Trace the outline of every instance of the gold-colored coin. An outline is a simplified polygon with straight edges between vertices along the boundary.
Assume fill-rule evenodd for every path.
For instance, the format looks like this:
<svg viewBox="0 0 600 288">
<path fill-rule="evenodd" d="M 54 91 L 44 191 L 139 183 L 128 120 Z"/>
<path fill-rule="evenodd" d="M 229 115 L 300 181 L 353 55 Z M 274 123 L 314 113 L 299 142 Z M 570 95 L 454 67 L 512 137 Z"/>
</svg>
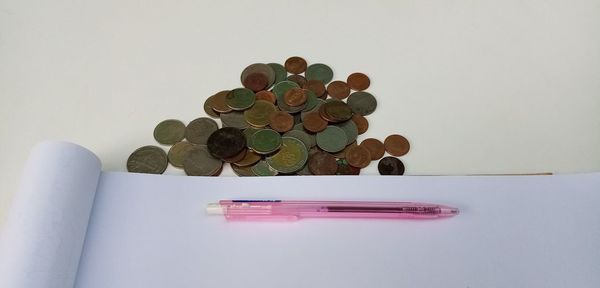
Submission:
<svg viewBox="0 0 600 288">
<path fill-rule="evenodd" d="M 270 123 L 270 119 L 273 114 L 277 112 L 276 107 L 271 103 L 267 101 L 263 100 L 257 100 L 253 106 L 249 109 L 244 112 L 244 119 L 251 125 L 255 127 L 261 128 L 266 126 Z"/>
</svg>

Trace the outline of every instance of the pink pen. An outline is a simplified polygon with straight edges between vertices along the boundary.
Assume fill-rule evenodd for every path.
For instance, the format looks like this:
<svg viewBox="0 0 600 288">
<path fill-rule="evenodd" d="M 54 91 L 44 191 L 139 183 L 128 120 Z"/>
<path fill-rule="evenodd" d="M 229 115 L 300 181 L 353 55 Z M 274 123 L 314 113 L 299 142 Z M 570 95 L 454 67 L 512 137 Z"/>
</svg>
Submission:
<svg viewBox="0 0 600 288">
<path fill-rule="evenodd" d="M 359 201 L 333 201 L 257 200 L 222 200 L 217 203 L 210 203 L 207 207 L 207 213 L 213 215 L 224 215 L 228 221 L 294 221 L 303 218 L 359 218 L 382 219 L 430 219 L 443 218 L 457 215 L 460 211 L 456 208 L 434 204 L 407 202 L 381 202 Z"/>
</svg>

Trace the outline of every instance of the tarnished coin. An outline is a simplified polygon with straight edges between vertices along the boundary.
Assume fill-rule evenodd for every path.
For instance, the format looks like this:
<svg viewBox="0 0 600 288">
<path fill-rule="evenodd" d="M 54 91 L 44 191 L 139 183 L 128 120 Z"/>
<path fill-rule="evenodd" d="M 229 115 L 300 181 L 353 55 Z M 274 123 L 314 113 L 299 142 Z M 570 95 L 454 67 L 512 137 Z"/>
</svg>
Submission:
<svg viewBox="0 0 600 288">
<path fill-rule="evenodd" d="M 190 142 L 194 144 L 198 144 L 205 145 L 207 144 L 207 140 L 212 133 L 218 129 L 218 125 L 216 121 L 210 118 L 206 117 L 201 117 L 194 120 L 189 123 L 185 130 L 185 138 Z"/>
<path fill-rule="evenodd" d="M 324 104 L 320 106 L 319 111 L 320 116 L 324 119 L 330 122 L 335 123 L 343 122 L 352 118 L 353 112 L 350 106 L 348 106 L 345 102 L 338 100 L 331 100 L 333 101 L 328 101 Z"/>
<path fill-rule="evenodd" d="M 304 112 L 309 111 L 315 108 L 320 102 L 316 95 L 313 91 L 307 89 L 303 89 L 306 96 L 306 104 L 303 110 L 301 111 Z"/>
<path fill-rule="evenodd" d="M 251 90 L 247 88 L 237 88 L 232 90 L 226 95 L 225 99 L 227 106 L 234 110 L 244 110 L 250 108 L 255 102 L 255 93 Z"/>
<path fill-rule="evenodd" d="M 324 64 L 320 63 L 316 63 L 311 65 L 306 68 L 305 74 L 305 78 L 308 80 L 318 80 L 324 83 L 325 84 L 329 83 L 333 78 L 333 70 L 328 66 Z"/>
<path fill-rule="evenodd" d="M 213 98 L 215 96 L 211 96 L 209 97 L 208 97 L 204 104 L 204 110 L 207 115 L 212 117 L 217 118 L 219 117 L 219 113 L 214 110 L 213 107 L 213 102 L 212 104 Z"/>
<path fill-rule="evenodd" d="M 294 118 L 289 113 L 282 111 L 278 111 L 276 112 L 271 114 L 269 125 L 272 129 L 278 132 L 283 133 L 289 131 L 293 128 L 294 124 Z"/>
<path fill-rule="evenodd" d="M 256 73 L 258 73 L 266 75 L 268 79 L 268 85 L 266 86 L 270 87 L 275 81 L 275 72 L 271 66 L 266 64 L 260 63 L 254 63 L 256 64 L 252 64 L 247 67 L 242 71 L 240 79 L 241 79 L 241 83 L 244 83 L 246 78 L 251 74 Z"/>
<path fill-rule="evenodd" d="M 208 150 L 212 156 L 220 159 L 232 157 L 232 156 L 236 155 L 246 148 L 246 140 L 244 134 L 238 128 L 230 127 L 224 127 L 213 132 L 208 138 L 207 143 Z"/>
<path fill-rule="evenodd" d="M 384 144 L 380 141 L 376 139 L 372 138 L 367 138 L 360 143 L 360 146 L 362 146 L 368 149 L 371 157 L 371 160 L 377 160 L 384 156 L 385 150 Z"/>
<path fill-rule="evenodd" d="M 316 134 L 316 138 L 317 146 L 323 150 L 332 153 L 338 152 L 344 149 L 347 145 L 348 141 L 347 137 L 345 133 L 341 128 L 334 126 L 327 126 L 326 129 Z"/>
<path fill-rule="evenodd" d="M 175 167 L 182 168 L 183 166 L 183 161 L 185 158 L 186 154 L 193 146 L 194 145 L 186 141 L 182 141 L 175 144 L 169 149 L 168 154 L 168 161 Z"/>
<path fill-rule="evenodd" d="M 247 150 L 247 152 L 245 154 L 244 158 L 238 161 L 234 162 L 235 165 L 242 167 L 250 166 L 261 160 L 261 156 L 253 151 L 251 150 Z"/>
<path fill-rule="evenodd" d="M 333 153 L 332 155 L 339 159 L 345 159 L 346 151 L 352 147 L 357 145 L 357 142 L 355 141 L 349 144 L 342 150 L 336 153 Z"/>
<path fill-rule="evenodd" d="M 261 128 L 268 125 L 270 121 L 270 117 L 277 111 L 276 107 L 272 103 L 262 100 L 257 100 L 254 105 L 243 113 L 245 121 L 252 126 Z"/>
<path fill-rule="evenodd" d="M 260 91 L 266 89 L 269 84 L 269 80 L 267 76 L 267 75 L 260 73 L 251 73 L 245 78 L 243 83 L 242 83 L 244 87 L 251 90 L 255 92 Z"/>
<path fill-rule="evenodd" d="M 410 145 L 407 139 L 404 137 L 400 135 L 395 134 L 387 137 L 384 141 L 385 150 L 390 154 L 394 156 L 402 156 L 406 154 L 407 154 L 410 149 Z"/>
<path fill-rule="evenodd" d="M 252 171 L 252 167 L 251 166 L 247 166 L 241 167 L 237 165 L 233 164 L 231 166 L 233 170 L 236 175 L 241 177 L 254 176 L 258 176 Z"/>
<path fill-rule="evenodd" d="M 292 88 L 285 93 L 283 99 L 286 104 L 293 107 L 296 107 L 306 103 L 307 99 L 307 96 L 305 92 L 305 89 L 299 88 Z"/>
<path fill-rule="evenodd" d="M 347 98 L 350 94 L 350 89 L 348 85 L 345 82 L 341 81 L 334 81 L 330 83 L 329 83 L 327 87 L 327 92 L 330 96 L 341 100 Z"/>
<path fill-rule="evenodd" d="M 172 145 L 184 139 L 186 127 L 184 123 L 178 120 L 173 119 L 169 119 L 161 122 L 155 127 L 154 132 L 154 136 L 155 140 L 162 144 Z"/>
<path fill-rule="evenodd" d="M 347 160 L 343 159 L 338 159 L 337 162 L 338 167 L 337 168 L 336 175 L 359 175 L 360 173 L 360 168 L 354 167 L 348 164 Z"/>
<path fill-rule="evenodd" d="M 327 152 L 320 151 L 311 155 L 309 159 L 308 166 L 313 175 L 336 175 L 338 165 L 335 157 Z"/>
<path fill-rule="evenodd" d="M 296 172 L 297 175 L 306 176 L 315 175 L 310 171 L 309 167 L 308 162 L 307 162 L 302 169 Z"/>
<path fill-rule="evenodd" d="M 369 124 L 367 119 L 363 116 L 357 113 L 354 113 L 351 119 L 355 124 L 358 130 L 358 133 L 359 135 L 364 133 L 368 130 Z"/>
<path fill-rule="evenodd" d="M 243 133 L 246 139 L 246 146 L 250 147 L 250 139 L 252 135 L 253 134 L 262 129 L 251 127 L 249 127 L 245 129 L 244 128 Z"/>
<path fill-rule="evenodd" d="M 305 132 L 304 131 L 302 127 L 302 130 L 292 130 L 287 132 L 282 136 L 287 137 L 291 137 L 295 138 L 299 140 L 309 149 L 315 146 L 316 144 L 316 138 L 314 135 L 310 135 Z"/>
<path fill-rule="evenodd" d="M 274 93 L 270 91 L 262 90 L 264 91 L 260 91 L 255 94 L 256 96 L 256 101 L 261 100 L 262 100 L 275 104 L 277 99 Z"/>
<path fill-rule="evenodd" d="M 209 176 L 218 175 L 219 171 L 222 167 L 222 161 L 211 156 L 206 146 L 202 145 L 195 145 L 191 150 L 186 153 L 186 156 L 183 162 L 183 165 L 185 173 L 190 176 Z"/>
<path fill-rule="evenodd" d="M 266 161 L 262 160 L 251 166 L 251 171 L 257 176 L 275 176 L 278 174 L 277 170 L 276 170 L 269 166 L 269 165 Z"/>
<path fill-rule="evenodd" d="M 346 151 L 346 158 L 345 158 L 349 164 L 355 167 L 360 168 L 364 168 L 368 166 L 370 164 L 371 158 L 369 150 L 362 146 L 358 145 L 350 148 Z"/>
<path fill-rule="evenodd" d="M 290 81 L 297 83 L 300 87 L 303 87 L 307 81 L 305 77 L 301 75 L 293 74 L 288 76 L 287 75 L 287 80 Z"/>
<path fill-rule="evenodd" d="M 231 111 L 233 112 L 225 113 L 221 113 L 220 117 L 222 122 L 223 127 L 232 127 L 240 129 L 244 129 L 248 127 L 249 125 L 245 118 L 245 113 L 246 111 L 243 112 L 239 111 Z"/>
<path fill-rule="evenodd" d="M 340 128 L 344 131 L 346 135 L 348 140 L 347 145 L 356 141 L 358 134 L 358 130 L 356 126 L 353 121 L 347 121 L 334 125 Z"/>
<path fill-rule="evenodd" d="M 231 157 L 226 158 L 222 159 L 225 162 L 230 163 L 234 163 L 240 161 L 244 158 L 247 153 L 248 149 L 244 149 L 237 154 Z"/>
<path fill-rule="evenodd" d="M 166 170 L 168 163 L 167 159 L 167 155 L 164 150 L 159 147 L 153 146 L 143 146 L 143 147 L 136 149 L 129 157 L 127 161 L 127 170 L 130 172 L 139 173 L 158 174 L 162 174 Z"/>
<path fill-rule="evenodd" d="M 296 56 L 294 56 L 289 58 L 285 61 L 284 66 L 287 71 L 288 72 L 294 74 L 300 74 L 306 71 L 307 67 L 307 62 L 303 58 Z"/>
<path fill-rule="evenodd" d="M 305 129 L 311 132 L 315 133 L 320 132 L 326 129 L 328 123 L 316 112 L 311 112 L 306 114 L 303 120 L 303 125 Z"/>
<path fill-rule="evenodd" d="M 287 72 L 284 66 L 278 63 L 269 63 L 266 65 L 268 65 L 272 68 L 275 73 L 275 80 L 274 82 L 275 84 L 282 81 L 286 80 L 287 74 Z"/>
<path fill-rule="evenodd" d="M 317 97 L 324 99 L 325 99 L 327 95 L 327 91 L 325 86 L 323 82 L 318 80 L 307 80 L 305 84 L 301 87 L 312 91 L 313 91 Z"/>
<path fill-rule="evenodd" d="M 287 174 L 293 173 L 299 171 L 305 165 L 308 158 L 308 151 L 305 145 L 299 140 L 295 138 L 291 137 L 282 137 L 282 143 L 281 147 L 277 153 L 272 156 L 267 158 L 266 160 L 270 167 L 276 170 L 280 173 Z"/>
<path fill-rule="evenodd" d="M 401 160 L 397 158 L 389 156 L 388 156 L 381 159 L 378 164 L 378 170 L 381 175 L 403 175 L 405 171 L 405 167 Z"/>
<path fill-rule="evenodd" d="M 262 154 L 270 154 L 278 150 L 282 143 L 281 135 L 277 132 L 273 130 L 269 129 L 261 129 L 251 135 L 250 140 L 250 148 L 257 153 Z"/>
<path fill-rule="evenodd" d="M 370 85 L 370 80 L 368 76 L 362 73 L 356 72 L 348 76 L 347 81 L 349 87 L 354 90 L 358 91 L 362 91 L 367 89 Z"/>
<path fill-rule="evenodd" d="M 283 97 L 288 90 L 300 87 L 295 82 L 289 81 L 285 80 L 287 81 L 282 81 L 273 86 L 272 92 L 274 93 L 276 97 L 278 102 L 283 101 Z"/>
<path fill-rule="evenodd" d="M 232 108 L 227 105 L 226 98 L 230 91 L 229 90 L 225 90 L 219 92 L 212 96 L 212 102 L 211 100 L 212 105 L 212 109 L 216 112 L 221 113 L 227 113 L 232 111 Z"/>
<path fill-rule="evenodd" d="M 374 112 L 377 106 L 377 102 L 374 96 L 367 92 L 354 92 L 347 98 L 347 103 L 351 108 L 353 112 L 365 116 L 370 114 Z"/>
</svg>

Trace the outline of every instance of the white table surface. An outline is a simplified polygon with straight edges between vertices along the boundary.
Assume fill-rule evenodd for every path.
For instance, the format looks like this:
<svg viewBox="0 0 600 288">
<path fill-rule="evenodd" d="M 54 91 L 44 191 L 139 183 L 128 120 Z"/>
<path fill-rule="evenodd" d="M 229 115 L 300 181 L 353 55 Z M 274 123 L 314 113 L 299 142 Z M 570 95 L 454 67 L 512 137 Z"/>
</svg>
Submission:
<svg viewBox="0 0 600 288">
<path fill-rule="evenodd" d="M 412 151 L 403 158 L 409 174 L 448 174 L 554 172 L 560 173 L 598 171 L 600 167 L 600 1 L 342 1 L 211 1 L 95 1 L 27 1 L 5 0 L 0 3 L 0 137 L 1 141 L 0 222 L 1 227 L 30 149 L 36 143 L 46 139 L 60 139 L 75 142 L 95 151 L 102 161 L 104 170 L 125 170 L 125 160 L 136 147 L 154 143 L 152 132 L 155 124 L 167 118 L 177 118 L 187 122 L 204 115 L 202 107 L 204 100 L 215 92 L 240 86 L 239 74 L 244 67 L 255 62 L 284 62 L 288 56 L 300 55 L 312 63 L 325 62 L 334 69 L 334 78 L 344 80 L 351 72 L 362 71 L 372 78 L 371 92 L 377 97 L 379 108 L 369 118 L 370 130 L 360 138 L 374 137 L 383 140 L 388 134 L 401 133 L 411 141 Z M 375 164 L 363 173 L 376 174 Z M 183 172 L 170 168 L 167 173 L 178 174 Z M 228 168 L 222 175 L 234 175 Z"/>
</svg>

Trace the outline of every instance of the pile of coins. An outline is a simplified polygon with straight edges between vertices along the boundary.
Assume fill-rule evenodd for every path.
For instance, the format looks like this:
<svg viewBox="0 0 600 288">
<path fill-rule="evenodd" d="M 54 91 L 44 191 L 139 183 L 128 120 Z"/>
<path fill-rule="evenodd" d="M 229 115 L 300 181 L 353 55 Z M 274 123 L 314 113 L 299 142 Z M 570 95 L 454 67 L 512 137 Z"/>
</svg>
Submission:
<svg viewBox="0 0 600 288">
<path fill-rule="evenodd" d="M 399 157 L 406 154 L 411 148 L 406 138 L 397 134 L 388 136 L 383 142 L 371 137 L 357 144 L 358 135 L 365 133 L 370 125 L 365 117 L 374 112 L 378 103 L 371 93 L 364 91 L 370 87 L 370 79 L 364 73 L 353 73 L 344 81 L 333 81 L 333 71 L 329 66 L 319 63 L 309 65 L 303 58 L 294 56 L 287 59 L 283 65 L 276 63 L 253 63 L 242 71 L 240 79 L 243 87 L 221 91 L 209 97 L 204 104 L 204 111 L 209 117 L 200 117 L 190 122 L 187 126 L 179 120 L 169 119 L 158 124 L 154 131 L 154 137 L 160 144 L 172 145 L 167 154 L 162 148 L 155 146 L 145 146 L 133 151 L 127 162 L 127 169 L 131 172 L 161 174 L 166 170 L 168 163 L 184 170 L 188 176 L 216 176 L 221 173 L 224 162 L 230 163 L 235 173 L 240 176 L 311 175 L 357 175 L 373 161 L 379 160 L 378 169 L 381 175 L 403 175 L 405 168 Z M 211 118 L 221 118 L 221 127 Z M 393 156 L 383 157 L 386 152 Z"/>
</svg>

